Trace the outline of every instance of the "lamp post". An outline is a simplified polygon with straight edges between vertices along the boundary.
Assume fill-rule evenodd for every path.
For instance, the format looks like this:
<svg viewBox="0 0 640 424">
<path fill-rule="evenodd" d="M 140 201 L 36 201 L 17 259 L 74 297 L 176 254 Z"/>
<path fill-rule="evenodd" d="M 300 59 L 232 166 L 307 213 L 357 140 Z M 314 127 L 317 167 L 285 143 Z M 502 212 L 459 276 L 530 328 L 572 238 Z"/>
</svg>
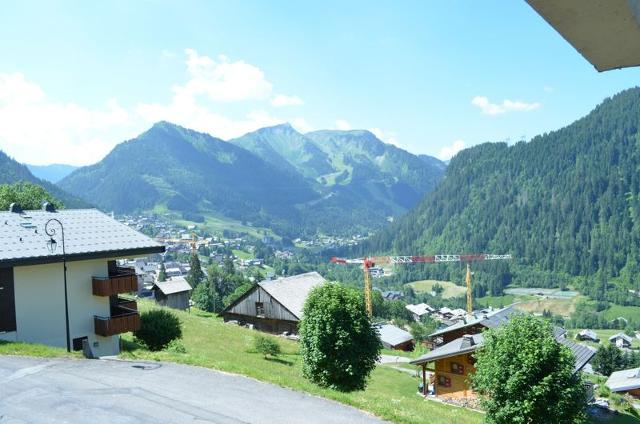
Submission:
<svg viewBox="0 0 640 424">
<path fill-rule="evenodd" d="M 65 312 L 66 338 L 66 342 L 67 352 L 71 351 L 70 341 L 69 318 L 68 304 L 67 283 L 66 251 L 65 246 L 64 226 L 58 219 L 52 218 L 47 221 L 45 225 L 45 233 L 51 238 L 47 243 L 47 247 L 51 254 L 55 253 L 57 246 L 57 242 L 53 237 L 56 233 L 56 228 L 49 228 L 49 224 L 55 222 L 59 225 L 61 230 L 62 244 L 63 267 L 64 273 L 64 290 Z"/>
</svg>

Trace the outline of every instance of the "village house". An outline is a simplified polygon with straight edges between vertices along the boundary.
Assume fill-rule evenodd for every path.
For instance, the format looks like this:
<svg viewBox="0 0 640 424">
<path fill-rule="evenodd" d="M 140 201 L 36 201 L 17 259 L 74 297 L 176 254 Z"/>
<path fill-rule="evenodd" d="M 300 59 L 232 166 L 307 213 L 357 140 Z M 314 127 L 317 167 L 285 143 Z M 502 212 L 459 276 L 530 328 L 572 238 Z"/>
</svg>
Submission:
<svg viewBox="0 0 640 424">
<path fill-rule="evenodd" d="M 424 302 L 419 304 L 410 304 L 406 305 L 406 309 L 407 309 L 412 313 L 414 320 L 419 322 L 423 316 L 428 316 L 436 310 Z"/>
<path fill-rule="evenodd" d="M 171 277 L 163 282 L 156 281 L 153 285 L 152 290 L 157 304 L 175 309 L 184 310 L 188 309 L 190 305 L 190 297 L 192 289 L 191 285 L 186 280 L 184 277 Z"/>
<path fill-rule="evenodd" d="M 510 306 L 483 316 L 470 318 L 433 333 L 429 337 L 436 346 L 433 350 L 409 363 L 422 366 L 423 384 L 423 393 L 426 397 L 429 393 L 444 400 L 472 400 L 476 398 L 476 394 L 471 388 L 469 382 L 469 375 L 475 373 L 475 362 L 473 354 L 477 348 L 483 345 L 484 341 L 482 333 L 485 329 L 497 327 L 507 322 L 515 311 Z M 575 356 L 575 363 L 574 372 L 580 371 L 589 361 L 595 353 L 595 349 L 568 340 L 564 329 L 557 327 L 553 330 L 555 339 L 572 350 Z M 427 370 L 432 372 L 431 378 L 427 382 Z M 426 368 L 430 363 L 432 368 Z"/>
<path fill-rule="evenodd" d="M 136 302 L 122 298 L 117 295 L 138 291 L 135 269 L 116 266 L 118 259 L 141 257 L 165 251 L 163 246 L 131 228 L 96 210 L 56 210 L 49 204 L 45 203 L 42 210 L 24 211 L 14 204 L 9 212 L 0 212 L 0 339 L 44 344 L 78 350 L 97 356 L 119 354 L 119 334 L 137 330 L 140 324 Z M 66 273 L 63 263 L 66 259 Z"/>
<path fill-rule="evenodd" d="M 236 321 L 241 324 L 248 324 L 259 330 L 272 333 L 281 333 L 285 332 L 298 333 L 298 324 L 302 317 L 303 306 L 311 290 L 320 285 L 325 283 L 325 279 L 315 271 L 290 277 L 262 281 L 256 284 L 242 296 L 225 308 L 221 314 L 225 322 Z"/>
<path fill-rule="evenodd" d="M 618 333 L 608 338 L 610 343 L 615 345 L 619 348 L 631 348 L 632 342 L 633 341 L 632 337 L 626 335 L 626 334 L 622 333 Z"/>
<path fill-rule="evenodd" d="M 412 351 L 414 347 L 414 338 L 410 333 L 392 324 L 377 324 L 375 327 L 383 347 L 388 349 L 408 351 Z"/>
<path fill-rule="evenodd" d="M 582 341 L 589 341 L 597 343 L 599 342 L 599 339 L 596 332 L 592 330 L 588 329 L 583 329 L 576 335 L 576 339 Z"/>
<path fill-rule="evenodd" d="M 625 394 L 626 393 L 637 398 L 640 397 L 640 368 L 633 368 L 635 369 L 630 369 L 613 372 L 608 379 L 605 384 L 612 392 Z"/>
</svg>

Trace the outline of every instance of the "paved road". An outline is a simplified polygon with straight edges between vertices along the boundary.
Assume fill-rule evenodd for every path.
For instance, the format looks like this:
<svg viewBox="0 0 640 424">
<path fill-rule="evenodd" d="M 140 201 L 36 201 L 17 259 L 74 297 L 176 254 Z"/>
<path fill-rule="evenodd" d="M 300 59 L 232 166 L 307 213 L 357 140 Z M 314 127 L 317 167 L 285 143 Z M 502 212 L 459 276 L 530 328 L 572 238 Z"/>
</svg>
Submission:
<svg viewBox="0 0 640 424">
<path fill-rule="evenodd" d="M 0 356 L 0 423 L 88 423 L 92 424 L 149 423 L 216 423 L 220 424 L 261 423 L 346 423 L 374 424 L 383 421 L 348 406 L 238 376 L 225 374 L 202 368 L 165 363 L 98 360 L 40 359 Z"/>
</svg>

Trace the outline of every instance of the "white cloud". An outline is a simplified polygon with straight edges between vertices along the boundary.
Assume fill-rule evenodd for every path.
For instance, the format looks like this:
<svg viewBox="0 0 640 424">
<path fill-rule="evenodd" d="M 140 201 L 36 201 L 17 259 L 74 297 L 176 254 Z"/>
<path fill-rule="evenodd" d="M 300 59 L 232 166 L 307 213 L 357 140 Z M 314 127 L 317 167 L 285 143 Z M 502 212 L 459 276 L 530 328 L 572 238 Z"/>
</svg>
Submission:
<svg viewBox="0 0 640 424">
<path fill-rule="evenodd" d="M 530 111 L 540 108 L 541 104 L 536 102 L 530 103 L 519 101 L 514 101 L 506 99 L 501 103 L 491 103 L 487 97 L 483 96 L 476 96 L 471 100 L 471 104 L 481 109 L 484 114 L 493 115 L 498 115 L 513 111 Z"/>
<path fill-rule="evenodd" d="M 395 133 L 389 132 L 384 132 L 380 129 L 375 127 L 368 130 L 372 133 L 379 139 L 386 143 L 394 145 L 400 148 L 404 148 L 398 141 Z"/>
<path fill-rule="evenodd" d="M 451 145 L 443 147 L 438 154 L 438 158 L 442 160 L 449 160 L 459 152 L 465 148 L 465 142 L 459 139 L 454 141 Z"/>
<path fill-rule="evenodd" d="M 342 131 L 347 131 L 352 129 L 352 128 L 351 124 L 347 121 L 342 119 L 339 119 L 335 121 L 335 128 Z"/>
<path fill-rule="evenodd" d="M 47 98 L 43 89 L 37 84 L 28 80 L 20 72 L 11 74 L 0 74 L 0 148 L 22 162 L 36 164 L 54 163 L 85 164 L 100 160 L 113 146 L 114 140 L 107 136 L 114 128 L 118 128 L 119 141 L 129 134 L 128 129 L 129 114 L 114 100 L 108 100 L 102 108 L 92 109 L 80 106 L 74 103 L 65 103 L 55 102 Z"/>
<path fill-rule="evenodd" d="M 217 61 L 207 56 L 201 56 L 195 49 L 186 49 L 187 59 L 186 64 L 190 79 L 186 84 L 172 87 L 176 97 L 192 98 L 197 96 L 203 95 L 216 102 L 229 102 L 256 99 L 266 99 L 271 94 L 272 84 L 266 80 L 263 71 L 257 67 L 241 61 L 232 62 L 225 55 L 219 55 Z"/>
<path fill-rule="evenodd" d="M 299 117 L 300 118 L 294 118 L 289 121 L 292 126 L 298 131 L 302 133 L 305 133 L 316 130 L 303 118 Z"/>
<path fill-rule="evenodd" d="M 271 101 L 271 105 L 275 107 L 294 106 L 302 105 L 303 103 L 302 99 L 297 96 L 290 96 L 279 94 L 274 97 Z"/>
<path fill-rule="evenodd" d="M 551 92 L 555 91 L 554 87 L 550 86 L 544 86 L 543 88 L 545 92 Z"/>
</svg>

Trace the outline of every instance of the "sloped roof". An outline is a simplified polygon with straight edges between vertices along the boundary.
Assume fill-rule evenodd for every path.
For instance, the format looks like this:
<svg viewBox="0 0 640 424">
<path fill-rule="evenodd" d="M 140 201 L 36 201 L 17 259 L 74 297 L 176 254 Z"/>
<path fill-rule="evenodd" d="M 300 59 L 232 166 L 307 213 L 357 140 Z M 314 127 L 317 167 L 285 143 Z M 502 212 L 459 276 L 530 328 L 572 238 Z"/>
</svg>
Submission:
<svg viewBox="0 0 640 424">
<path fill-rule="evenodd" d="M 303 274 L 272 280 L 266 280 L 258 283 L 266 292 L 274 298 L 299 319 L 301 319 L 303 307 L 309 293 L 313 288 L 326 282 L 326 281 L 318 272 L 311 272 Z"/>
<path fill-rule="evenodd" d="M 635 369 L 630 369 L 613 372 L 608 379 L 605 384 L 614 392 L 618 392 L 631 390 L 640 388 L 640 368 L 633 368 Z"/>
<path fill-rule="evenodd" d="M 473 335 L 469 335 L 465 337 L 461 337 L 435 349 L 410 362 L 410 364 L 419 365 L 445 358 L 472 352 L 484 343 L 484 339 L 482 334 L 475 334 Z"/>
<path fill-rule="evenodd" d="M 396 346 L 409 341 L 413 340 L 413 336 L 408 332 L 394 325 L 390 324 L 384 324 L 376 326 L 376 331 L 377 331 L 381 341 L 392 346 Z"/>
<path fill-rule="evenodd" d="M 465 321 L 460 321 L 452 325 L 436 331 L 428 336 L 433 337 L 448 333 L 452 331 L 469 327 L 476 325 L 481 325 L 487 328 L 494 328 L 509 320 L 510 315 L 516 312 L 511 305 L 502 309 L 497 310 L 491 313 L 478 317 L 474 317 Z"/>
<path fill-rule="evenodd" d="M 618 333 L 609 337 L 609 340 L 610 342 L 620 338 L 626 341 L 630 344 L 632 343 L 633 339 L 625 334 L 621 332 L 619 333 Z"/>
<path fill-rule="evenodd" d="M 581 370 L 591 359 L 596 353 L 596 349 L 582 344 L 576 343 L 568 339 L 564 335 L 561 337 L 556 337 L 557 341 L 570 349 L 574 355 L 575 360 L 574 369 L 574 373 Z"/>
<path fill-rule="evenodd" d="M 414 314 L 421 316 L 434 310 L 432 307 L 425 303 L 422 303 L 418 304 L 409 304 L 405 306 L 407 310 L 408 310 Z"/>
<path fill-rule="evenodd" d="M 57 244 L 56 250 L 53 254 L 48 251 L 47 244 L 51 237 L 45 233 L 45 225 L 51 219 L 57 219 L 64 225 L 65 247 L 68 261 L 141 255 L 164 252 L 164 246 L 144 235 L 95 209 L 69 209 L 50 212 L 43 210 L 24 211 L 20 213 L 14 212 L 0 212 L 0 266 L 15 266 L 62 262 L 62 233 L 58 222 L 51 222 L 48 228 L 57 231 L 53 237 Z"/>
<path fill-rule="evenodd" d="M 539 14 L 584 57 L 599 71 L 640 65 L 640 0 L 526 0 L 533 9 Z"/>
<path fill-rule="evenodd" d="M 154 283 L 154 287 L 157 287 L 164 295 L 168 295 L 182 292 L 191 291 L 192 289 L 191 285 L 182 277 L 172 277 L 166 281 L 162 282 L 158 282 Z"/>
</svg>

